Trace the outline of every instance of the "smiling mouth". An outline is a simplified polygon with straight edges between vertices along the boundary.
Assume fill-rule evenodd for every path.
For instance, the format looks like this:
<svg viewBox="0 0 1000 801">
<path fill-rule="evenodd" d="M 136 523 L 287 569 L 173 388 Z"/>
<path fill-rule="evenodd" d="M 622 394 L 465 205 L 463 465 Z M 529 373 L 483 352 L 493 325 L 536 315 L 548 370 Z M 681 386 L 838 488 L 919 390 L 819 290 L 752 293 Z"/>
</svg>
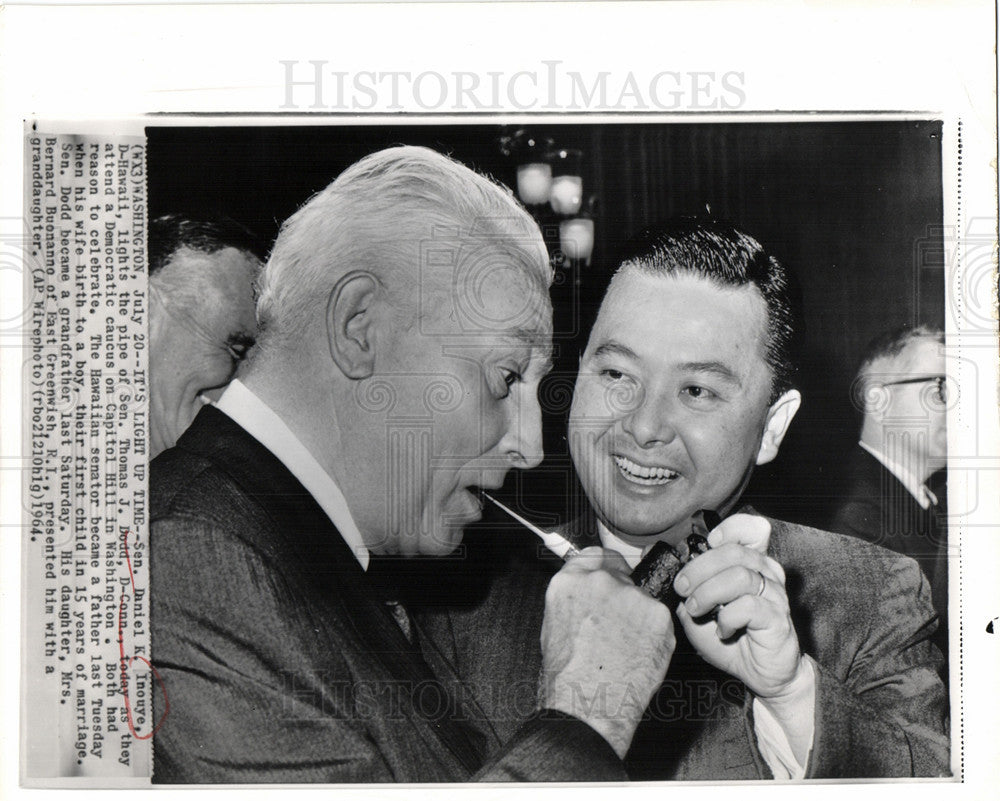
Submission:
<svg viewBox="0 0 1000 801">
<path fill-rule="evenodd" d="M 621 455 L 617 455 L 613 457 L 620 473 L 625 479 L 633 483 L 646 486 L 655 486 L 664 485 L 678 478 L 680 474 L 665 467 L 654 466 L 650 467 L 641 465 Z"/>
</svg>

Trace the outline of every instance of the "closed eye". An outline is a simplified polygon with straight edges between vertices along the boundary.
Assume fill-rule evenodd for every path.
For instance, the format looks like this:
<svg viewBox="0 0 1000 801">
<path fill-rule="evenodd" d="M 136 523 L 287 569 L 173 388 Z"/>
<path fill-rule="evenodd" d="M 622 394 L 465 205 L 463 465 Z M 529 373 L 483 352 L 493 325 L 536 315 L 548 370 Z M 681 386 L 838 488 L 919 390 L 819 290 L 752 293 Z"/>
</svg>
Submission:
<svg viewBox="0 0 1000 801">
<path fill-rule="evenodd" d="M 237 362 L 244 360 L 254 344 L 254 339 L 248 336 L 236 335 L 227 343 L 226 348 L 233 360 Z"/>
<path fill-rule="evenodd" d="M 503 391 L 497 394 L 497 398 L 501 400 L 508 397 L 513 386 L 523 380 L 522 374 L 516 370 L 500 367 L 500 374 L 503 384 Z"/>
</svg>

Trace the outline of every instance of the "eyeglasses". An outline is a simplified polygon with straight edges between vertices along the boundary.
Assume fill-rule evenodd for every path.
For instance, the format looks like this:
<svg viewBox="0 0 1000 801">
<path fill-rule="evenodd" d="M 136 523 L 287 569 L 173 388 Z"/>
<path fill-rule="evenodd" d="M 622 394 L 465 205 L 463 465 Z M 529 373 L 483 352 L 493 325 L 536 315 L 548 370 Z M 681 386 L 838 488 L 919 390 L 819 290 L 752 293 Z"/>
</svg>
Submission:
<svg viewBox="0 0 1000 801">
<path fill-rule="evenodd" d="M 881 382 L 883 386 L 889 386 L 915 384 L 934 382 L 936 386 L 934 391 L 936 400 L 942 404 L 947 404 L 948 398 L 947 377 L 943 375 L 936 375 L 934 376 L 927 376 L 915 377 L 893 381 Z"/>
</svg>

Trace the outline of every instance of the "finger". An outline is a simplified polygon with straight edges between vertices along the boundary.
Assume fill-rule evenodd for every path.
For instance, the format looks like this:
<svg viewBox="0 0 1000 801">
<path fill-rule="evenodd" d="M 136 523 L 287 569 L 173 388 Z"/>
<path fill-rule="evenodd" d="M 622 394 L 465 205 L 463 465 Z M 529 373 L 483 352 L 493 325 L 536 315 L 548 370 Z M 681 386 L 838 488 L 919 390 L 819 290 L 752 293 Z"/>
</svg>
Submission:
<svg viewBox="0 0 1000 801">
<path fill-rule="evenodd" d="M 604 549 L 599 546 L 590 546 L 570 555 L 565 561 L 565 564 L 562 570 L 570 572 L 589 572 L 595 570 L 601 569 L 604 559 Z"/>
<path fill-rule="evenodd" d="M 772 630 L 782 634 L 788 629 L 787 615 L 782 608 L 763 597 L 746 595 L 720 609 L 716 618 L 719 637 L 726 640 L 741 630 L 753 631 Z"/>
<path fill-rule="evenodd" d="M 771 528 L 768 520 L 758 515 L 736 514 L 727 518 L 718 526 L 710 532 L 707 539 L 712 549 L 728 543 L 740 544 L 762 553 L 766 553 L 769 541 Z"/>
<path fill-rule="evenodd" d="M 714 619 L 708 616 L 693 617 L 683 603 L 676 610 L 677 617 L 689 641 L 699 649 L 704 642 L 706 637 L 714 638 L 717 634 L 717 625 Z"/>
<path fill-rule="evenodd" d="M 698 586 L 684 602 L 686 609 L 695 617 L 708 614 L 721 605 L 730 604 L 744 595 L 757 596 L 766 592 L 768 584 L 762 572 L 738 565 L 727 568 L 708 578 Z"/>
<path fill-rule="evenodd" d="M 729 543 L 708 551 L 687 563 L 675 578 L 674 588 L 681 596 L 686 597 L 696 590 L 700 584 L 715 575 L 731 567 L 740 566 L 753 571 L 759 571 L 770 578 L 783 584 L 784 576 L 778 563 L 759 552 L 742 545 Z"/>
<path fill-rule="evenodd" d="M 563 570 L 568 570 L 572 572 L 590 572 L 602 570 L 627 578 L 632 571 L 621 555 L 615 551 L 595 546 L 591 546 L 580 551 L 566 560 Z"/>
</svg>

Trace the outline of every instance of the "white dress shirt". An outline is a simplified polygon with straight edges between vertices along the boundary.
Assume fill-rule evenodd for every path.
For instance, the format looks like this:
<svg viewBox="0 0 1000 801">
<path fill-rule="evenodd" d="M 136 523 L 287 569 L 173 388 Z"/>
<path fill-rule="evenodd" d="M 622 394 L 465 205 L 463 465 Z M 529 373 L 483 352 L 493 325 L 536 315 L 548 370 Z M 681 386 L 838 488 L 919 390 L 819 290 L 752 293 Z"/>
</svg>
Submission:
<svg viewBox="0 0 1000 801">
<path fill-rule="evenodd" d="M 775 717 L 759 698 L 753 699 L 753 715 L 755 735 L 761 755 L 769 766 L 775 779 L 803 779 L 805 774 L 805 765 L 796 759 L 788 734 Z M 620 553 L 630 568 L 634 569 L 643 556 L 645 549 L 624 541 L 609 530 L 602 522 L 598 520 L 599 537 L 603 547 Z M 795 712 L 796 719 L 809 723 L 803 730 L 795 735 L 806 746 L 803 750 L 807 755 L 811 750 L 814 738 L 815 702 L 814 688 L 812 693 L 796 703 Z M 815 689 L 815 673 L 810 657 L 804 656 L 803 660 L 811 674 L 811 684 Z"/>
<path fill-rule="evenodd" d="M 288 469 L 310 494 L 327 515 L 363 568 L 367 571 L 370 555 L 341 491 L 336 483 L 278 415 L 239 380 L 233 379 L 214 406 L 232 419 L 273 454 Z"/>
<path fill-rule="evenodd" d="M 895 476 L 925 511 L 933 505 L 937 506 L 938 498 L 916 476 L 901 463 L 891 459 L 880 451 L 873 448 L 863 441 L 859 441 L 859 446 L 870 454 Z"/>
</svg>

